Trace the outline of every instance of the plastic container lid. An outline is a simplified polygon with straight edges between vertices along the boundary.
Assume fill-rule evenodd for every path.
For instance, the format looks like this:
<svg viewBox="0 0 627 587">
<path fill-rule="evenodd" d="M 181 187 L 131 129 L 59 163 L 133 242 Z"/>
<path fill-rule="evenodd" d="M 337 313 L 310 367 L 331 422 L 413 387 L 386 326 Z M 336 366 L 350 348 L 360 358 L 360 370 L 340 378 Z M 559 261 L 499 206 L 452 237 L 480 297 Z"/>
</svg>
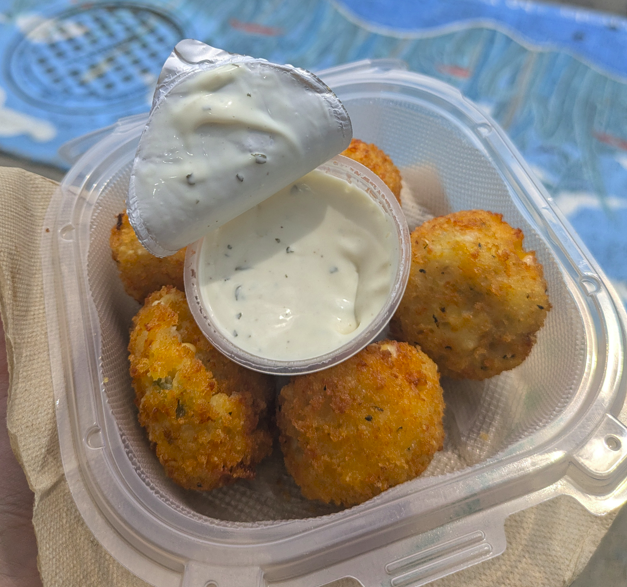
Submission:
<svg viewBox="0 0 627 587">
<path fill-rule="evenodd" d="M 129 220 L 142 244 L 153 254 L 160 257 L 171 255 L 259 203 L 347 148 L 353 135 L 350 119 L 342 104 L 328 87 L 310 72 L 288 65 L 280 65 L 247 56 L 231 54 L 194 40 L 179 41 L 164 65 L 155 91 L 152 108 L 141 137 L 131 172 L 127 201 Z"/>
</svg>

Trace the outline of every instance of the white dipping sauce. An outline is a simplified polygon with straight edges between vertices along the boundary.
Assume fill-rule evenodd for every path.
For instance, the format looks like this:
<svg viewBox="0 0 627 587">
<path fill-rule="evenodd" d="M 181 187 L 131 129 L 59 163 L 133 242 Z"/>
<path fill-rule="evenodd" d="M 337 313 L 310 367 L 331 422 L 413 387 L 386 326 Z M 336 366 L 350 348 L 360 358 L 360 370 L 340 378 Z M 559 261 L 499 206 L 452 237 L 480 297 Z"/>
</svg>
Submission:
<svg viewBox="0 0 627 587">
<path fill-rule="evenodd" d="M 217 326 L 233 344 L 254 355 L 276 360 L 300 360 L 321 356 L 347 343 L 365 329 L 381 310 L 389 295 L 396 270 L 399 242 L 392 221 L 362 189 L 316 169 L 245 213 L 205 236 L 198 261 L 198 288 Z"/>
<path fill-rule="evenodd" d="M 347 147 L 352 135 L 350 120 L 341 103 L 325 85 L 307 72 L 286 66 L 279 66 L 264 62 L 230 63 L 207 70 L 199 69 L 174 86 L 153 108 L 137 152 L 130 184 L 128 207 L 130 220 L 143 245 L 158 256 L 171 254 L 274 194 L 286 185 L 303 176 Z"/>
</svg>

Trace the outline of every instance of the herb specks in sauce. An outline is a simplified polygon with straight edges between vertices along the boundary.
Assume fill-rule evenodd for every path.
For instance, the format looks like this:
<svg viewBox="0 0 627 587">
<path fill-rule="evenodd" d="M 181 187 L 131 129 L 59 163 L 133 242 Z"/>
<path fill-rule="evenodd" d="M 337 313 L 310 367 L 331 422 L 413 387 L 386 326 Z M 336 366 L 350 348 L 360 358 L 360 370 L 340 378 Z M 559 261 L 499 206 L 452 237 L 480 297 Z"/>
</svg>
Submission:
<svg viewBox="0 0 627 587">
<path fill-rule="evenodd" d="M 202 297 L 210 307 L 216 326 L 233 341 L 237 331 L 237 347 L 258 356 L 288 361 L 322 355 L 348 342 L 364 330 L 378 313 L 388 296 L 396 267 L 395 256 L 398 245 L 391 221 L 371 198 L 351 184 L 315 171 L 207 235 L 200 253 L 198 277 Z M 237 276 L 236 287 L 222 280 Z M 224 257 L 227 244 L 231 244 L 230 258 Z"/>
</svg>

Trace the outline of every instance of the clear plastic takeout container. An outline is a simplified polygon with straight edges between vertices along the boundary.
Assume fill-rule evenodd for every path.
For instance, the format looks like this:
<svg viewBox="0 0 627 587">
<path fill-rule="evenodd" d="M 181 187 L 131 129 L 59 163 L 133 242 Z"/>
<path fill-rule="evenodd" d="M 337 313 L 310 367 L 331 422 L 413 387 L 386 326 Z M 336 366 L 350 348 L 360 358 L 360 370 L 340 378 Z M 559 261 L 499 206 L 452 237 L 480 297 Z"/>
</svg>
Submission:
<svg viewBox="0 0 627 587">
<path fill-rule="evenodd" d="M 166 478 L 137 420 L 127 361 L 128 330 L 138 305 L 124 293 L 107 243 L 117 214 L 123 210 L 131 164 L 146 117 L 126 119 L 106 130 L 73 166 L 50 205 L 42 240 L 47 323 L 60 443 L 65 472 L 75 502 L 90 530 L 111 555 L 143 580 L 157 586 L 218 587 L 314 587 L 348 576 L 366 585 L 420 585 L 501 554 L 506 548 L 504 522 L 509 515 L 559 495 L 570 495 L 595 514 L 606 513 L 627 501 L 627 429 L 618 418 L 625 401 L 625 312 L 609 283 L 501 129 L 451 86 L 405 70 L 401 61 L 376 61 L 345 65 L 318 74 L 339 96 L 351 116 L 355 136 L 384 148 L 400 168 L 406 185 L 402 204 L 411 226 L 432 215 L 479 207 L 503 214 L 505 221 L 525 231 L 525 248 L 534 249 L 543 264 L 553 307 L 530 356 L 520 367 L 483 382 L 444 381 L 446 408 L 446 444 L 421 477 L 393 488 L 355 508 L 343 509 L 305 500 L 285 470 L 279 451 L 260 465 L 256 479 L 205 493 L 185 491 Z"/>
</svg>

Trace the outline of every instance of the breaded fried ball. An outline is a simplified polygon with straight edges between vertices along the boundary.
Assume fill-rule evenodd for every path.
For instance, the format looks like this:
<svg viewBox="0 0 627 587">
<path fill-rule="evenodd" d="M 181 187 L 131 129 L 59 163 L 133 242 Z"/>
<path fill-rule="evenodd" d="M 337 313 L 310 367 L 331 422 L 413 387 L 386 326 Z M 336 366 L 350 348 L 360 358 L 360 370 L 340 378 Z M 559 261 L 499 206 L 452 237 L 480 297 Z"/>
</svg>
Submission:
<svg viewBox="0 0 627 587">
<path fill-rule="evenodd" d="M 480 210 L 453 213 L 427 221 L 412 233 L 412 258 L 409 282 L 401 303 L 391 323 L 392 336 L 417 345 L 436 362 L 442 376 L 482 380 L 518 366 L 529 354 L 536 339 L 536 334 L 543 324 L 550 305 L 542 267 L 534 252 L 523 250 L 523 231 L 513 228 L 502 219 L 502 215 Z"/>
<path fill-rule="evenodd" d="M 374 144 L 368 144 L 358 139 L 353 138 L 348 148 L 340 154 L 354 160 L 369 168 L 372 172 L 379 176 L 400 202 L 401 186 L 401 174 L 388 155 Z"/>
<path fill-rule="evenodd" d="M 128 219 L 126 212 L 119 214 L 110 235 L 110 246 L 113 259 L 117 264 L 121 280 L 128 295 L 142 304 L 148 295 L 166 285 L 173 285 L 182 291 L 184 288 L 184 263 L 186 249 L 182 249 L 173 255 L 165 258 L 158 258 L 147 251 L 139 241 Z"/>
<path fill-rule="evenodd" d="M 148 431 L 148 436 L 167 475 L 185 489 L 210 490 L 238 480 L 254 478 L 255 465 L 271 452 L 272 436 L 268 428 L 268 412 L 275 386 L 270 377 L 246 369 L 234 363 L 215 350 L 202 334 L 193 319 L 184 294 L 170 285 L 148 296 L 143 307 L 134 318 L 129 345 L 130 370 L 136 395 L 140 423 Z"/>
<path fill-rule="evenodd" d="M 326 370 L 293 378 L 280 392 L 277 420 L 280 430 L 280 440 L 286 466 L 306 498 L 350 506 L 363 502 L 396 485 L 412 479 L 423 472 L 443 445 L 444 431 L 442 422 L 444 406 L 437 367 L 424 353 L 408 344 L 391 341 L 384 341 L 371 345 L 345 362 Z"/>
</svg>

